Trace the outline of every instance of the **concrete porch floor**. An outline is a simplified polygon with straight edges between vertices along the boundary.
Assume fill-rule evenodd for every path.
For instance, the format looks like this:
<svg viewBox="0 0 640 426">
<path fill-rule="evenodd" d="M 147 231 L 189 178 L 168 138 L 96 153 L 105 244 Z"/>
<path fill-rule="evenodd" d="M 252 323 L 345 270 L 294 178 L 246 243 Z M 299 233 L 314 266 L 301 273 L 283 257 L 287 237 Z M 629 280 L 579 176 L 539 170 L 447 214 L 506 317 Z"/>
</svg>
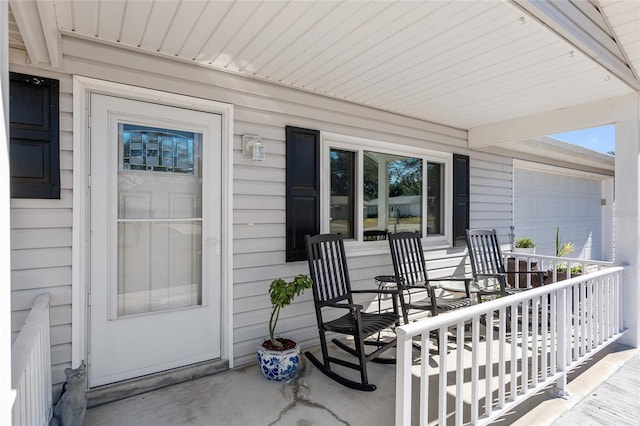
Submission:
<svg viewBox="0 0 640 426">
<path fill-rule="evenodd" d="M 130 425 L 280 425 L 393 425 L 395 405 L 395 365 L 368 363 L 370 381 L 379 387 L 374 393 L 351 390 L 329 379 L 303 357 L 296 377 L 288 383 L 270 382 L 263 378 L 255 364 L 185 382 L 89 409 L 85 419 L 85 426 Z M 550 424 L 587 396 L 636 354 L 638 350 L 614 343 L 572 373 L 568 387 L 572 397 L 566 400 L 554 397 L 546 392 L 540 392 L 511 413 L 494 423 L 508 425 L 537 425 Z"/>
</svg>

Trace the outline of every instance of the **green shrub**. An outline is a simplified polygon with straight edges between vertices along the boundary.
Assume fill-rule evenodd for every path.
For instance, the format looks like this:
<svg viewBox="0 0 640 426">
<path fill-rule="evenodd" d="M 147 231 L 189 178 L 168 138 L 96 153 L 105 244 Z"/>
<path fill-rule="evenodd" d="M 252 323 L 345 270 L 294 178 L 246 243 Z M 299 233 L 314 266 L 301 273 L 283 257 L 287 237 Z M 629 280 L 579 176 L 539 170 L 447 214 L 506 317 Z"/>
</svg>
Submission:
<svg viewBox="0 0 640 426">
<path fill-rule="evenodd" d="M 525 237 L 517 237 L 515 241 L 515 247 L 518 248 L 533 248 L 536 246 L 534 242 L 531 238 Z"/>
</svg>

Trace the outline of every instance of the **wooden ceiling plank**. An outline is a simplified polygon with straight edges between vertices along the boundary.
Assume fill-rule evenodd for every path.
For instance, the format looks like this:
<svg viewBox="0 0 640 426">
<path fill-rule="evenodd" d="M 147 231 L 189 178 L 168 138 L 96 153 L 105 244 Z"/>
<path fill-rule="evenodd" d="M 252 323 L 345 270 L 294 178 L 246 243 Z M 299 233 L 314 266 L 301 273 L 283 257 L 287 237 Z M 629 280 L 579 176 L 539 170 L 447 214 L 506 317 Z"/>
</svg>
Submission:
<svg viewBox="0 0 640 426">
<path fill-rule="evenodd" d="M 135 1 L 131 1 L 127 3 L 127 11 L 124 17 L 121 31 L 119 37 L 121 43 L 128 46 L 139 47 L 141 41 L 143 37 L 143 33 L 149 19 L 152 4 L 151 2 Z"/>
<path fill-rule="evenodd" d="M 239 55 L 247 46 L 255 40 L 260 38 L 264 30 L 283 9 L 287 4 L 283 2 L 266 2 L 258 4 L 259 6 L 246 22 L 236 36 L 231 39 L 223 48 L 220 54 L 212 63 L 212 65 L 227 69 L 238 70 L 244 68 L 245 63 L 244 58 Z"/>
<path fill-rule="evenodd" d="M 217 27 L 215 31 L 196 56 L 196 61 L 205 64 L 211 64 L 218 56 L 226 44 L 241 31 L 247 21 L 256 11 L 259 6 L 258 2 L 234 2 L 226 14 Z"/>
<path fill-rule="evenodd" d="M 184 42 L 182 46 L 177 53 L 177 56 L 189 60 L 194 60 L 211 37 L 233 5 L 231 1 L 216 1 L 212 2 L 207 2 L 206 6 L 201 15 L 196 25 L 194 25 L 189 36 Z"/>
<path fill-rule="evenodd" d="M 178 6 L 181 3 L 174 1 L 161 1 L 154 2 L 149 15 L 149 19 L 140 44 L 142 48 L 153 51 L 160 51 L 160 48 L 166 37 L 169 29 L 174 21 Z"/>
<path fill-rule="evenodd" d="M 319 59 L 302 67 L 295 76 L 291 76 L 289 82 L 297 87 L 317 87 L 313 83 L 344 63 L 356 53 L 369 49 L 385 38 L 413 12 L 416 8 L 420 7 L 420 3 L 400 2 L 384 9 L 370 19 L 366 25 L 354 29 L 339 44 L 327 50 Z"/>
<path fill-rule="evenodd" d="M 289 50 L 299 38 L 304 36 L 318 21 L 320 17 L 324 16 L 337 6 L 329 2 L 318 2 L 312 4 L 310 8 L 306 9 L 290 26 L 280 33 L 271 45 L 255 58 L 254 63 L 254 74 L 272 80 L 274 80 L 270 73 L 274 70 L 273 65 L 277 68 L 279 63 L 285 62 L 293 59 L 293 57 L 289 52 Z"/>
<path fill-rule="evenodd" d="M 346 85 L 350 84 L 354 78 L 359 79 L 371 72 L 377 74 L 379 67 L 391 64 L 397 64 L 402 59 L 402 66 L 398 69 L 406 69 L 417 55 L 423 55 L 428 54 L 429 48 L 425 44 L 437 44 L 437 40 L 442 38 L 449 28 L 456 26 L 467 18 L 471 19 L 479 14 L 473 5 L 468 7 L 457 10 L 445 7 L 442 3 L 434 3 L 431 9 L 422 11 L 423 15 L 413 14 L 412 21 L 390 36 L 381 41 L 375 48 L 363 52 L 350 60 L 338 69 L 332 71 L 331 78 L 318 86 L 320 90 L 331 93 L 339 92 Z M 429 25 L 432 20 L 435 24 Z"/>
<path fill-rule="evenodd" d="M 175 56 L 179 53 L 192 32 L 199 26 L 207 26 L 211 23 L 201 19 L 208 2 L 204 0 L 192 0 L 185 2 L 180 2 L 173 21 L 171 25 L 167 30 L 167 34 L 160 49 L 164 53 Z"/>
<path fill-rule="evenodd" d="M 374 97 L 389 97 L 397 99 L 401 99 L 410 94 L 415 92 L 415 87 L 423 87 L 430 84 L 438 84 L 436 75 L 441 72 L 468 72 L 476 67 L 479 61 L 485 61 L 490 60 L 492 56 L 497 55 L 501 57 L 514 55 L 519 53 L 518 48 L 513 45 L 520 41 L 527 44 L 528 49 L 535 50 L 540 45 L 540 41 L 530 37 L 515 38 L 505 39 L 504 34 L 500 29 L 484 35 L 475 34 L 471 41 L 455 45 L 451 43 L 443 43 L 443 50 L 438 47 L 432 48 L 425 46 L 425 52 L 422 56 L 414 55 L 415 60 L 410 62 L 401 70 L 390 68 L 381 76 L 374 78 L 365 86 L 354 85 L 353 91 L 347 91 L 346 96 L 356 99 L 370 99 Z M 416 82 L 414 87 L 407 88 L 409 80 Z M 402 93 L 402 87 L 406 88 L 406 92 Z"/>
<path fill-rule="evenodd" d="M 301 66 L 319 56 L 346 37 L 351 30 L 364 24 L 373 16 L 386 6 L 383 2 L 372 3 L 358 2 L 342 2 L 326 14 L 312 27 L 298 39 L 289 49 L 292 59 L 278 64 L 274 63 L 263 71 L 272 78 L 281 81 L 291 81 L 290 76 Z"/>
<path fill-rule="evenodd" d="M 264 66 L 267 61 L 273 58 L 280 39 L 289 29 L 293 24 L 299 20 L 301 16 L 305 15 L 314 4 L 311 2 L 289 2 L 279 14 L 277 18 L 272 21 L 265 27 L 263 32 L 260 37 L 252 41 L 242 52 L 245 64 L 241 67 L 241 71 L 252 74 Z"/>
<path fill-rule="evenodd" d="M 392 40 L 402 36 L 406 32 L 410 32 L 415 22 L 439 9 L 447 9 L 443 3 L 433 2 L 421 3 L 418 7 L 408 8 L 402 13 L 402 9 L 398 9 L 398 13 L 394 16 L 390 13 L 381 14 L 375 17 L 366 27 L 362 27 L 353 33 L 353 39 L 358 40 L 348 48 L 328 58 L 324 65 L 308 77 L 296 84 L 312 85 L 318 92 L 327 93 L 328 87 L 333 81 L 340 80 L 351 70 L 368 66 L 364 58 L 373 51 L 380 53 L 384 50 L 379 47 Z M 397 43 L 395 47 L 400 48 L 403 44 Z"/>
<path fill-rule="evenodd" d="M 107 8 L 102 2 L 99 13 L 98 36 L 102 39 L 118 42 L 124 21 L 124 17 L 126 9 L 127 2 L 122 0 L 110 0 Z"/>
<path fill-rule="evenodd" d="M 73 30 L 72 15 L 72 2 L 65 0 L 54 0 L 55 15 L 57 19 L 57 24 L 60 29 Z"/>
<path fill-rule="evenodd" d="M 492 29 L 485 24 L 466 31 L 467 36 L 463 37 L 440 38 L 429 34 L 428 39 L 411 47 L 405 54 L 403 58 L 403 66 L 398 68 L 395 64 L 401 59 L 391 56 L 385 56 L 383 62 L 374 64 L 375 68 L 362 73 L 358 82 L 350 82 L 347 87 L 342 87 L 341 92 L 347 97 L 355 99 L 366 97 L 365 92 L 388 93 L 400 85 L 404 85 L 408 79 L 422 78 L 432 70 L 448 65 L 442 65 L 448 63 L 465 62 L 485 53 L 496 44 L 504 43 L 501 30 Z M 510 20 L 509 16 L 492 17 L 494 24 L 501 27 L 508 24 Z M 338 85 L 335 90 L 341 89 Z"/>
<path fill-rule="evenodd" d="M 498 48 L 493 48 L 487 52 L 481 52 L 481 57 L 458 55 L 459 62 L 452 64 L 446 62 L 427 70 L 425 74 L 415 81 L 415 87 L 407 87 L 408 93 L 399 93 L 397 89 L 384 95 L 390 99 L 410 104 L 411 99 L 419 98 L 426 96 L 432 98 L 438 94 L 446 96 L 448 91 L 464 85 L 475 84 L 480 84 L 488 77 L 511 73 L 514 69 L 528 67 L 535 71 L 535 65 L 543 53 L 547 55 L 552 45 L 546 37 L 532 36 L 509 43 Z M 405 79 L 405 85 L 409 82 Z"/>
<path fill-rule="evenodd" d="M 72 11 L 74 16 L 73 17 L 74 28 L 71 30 L 77 33 L 92 37 L 98 36 L 97 22 L 98 13 L 100 2 L 94 1 L 74 1 Z"/>
</svg>

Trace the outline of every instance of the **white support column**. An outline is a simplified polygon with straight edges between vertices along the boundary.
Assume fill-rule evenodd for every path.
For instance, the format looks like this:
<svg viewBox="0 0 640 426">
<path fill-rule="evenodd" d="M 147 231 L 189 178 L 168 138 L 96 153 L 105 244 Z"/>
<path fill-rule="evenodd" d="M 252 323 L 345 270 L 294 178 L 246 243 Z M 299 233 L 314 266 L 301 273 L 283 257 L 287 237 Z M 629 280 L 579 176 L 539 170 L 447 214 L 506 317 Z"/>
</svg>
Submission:
<svg viewBox="0 0 640 426">
<path fill-rule="evenodd" d="M 14 397 L 11 387 L 11 353 L 10 320 L 11 307 L 10 254 L 10 190 L 8 121 L 9 117 L 8 110 L 9 103 L 8 54 L 8 1 L 0 0 L 0 424 L 11 424 L 11 415 Z"/>
<path fill-rule="evenodd" d="M 625 273 L 623 285 L 623 306 L 624 326 L 630 330 L 620 342 L 637 347 L 640 340 L 640 332 L 638 311 L 640 307 L 640 191 L 640 95 L 636 95 L 633 114 L 622 120 L 616 122 L 615 173 L 615 263 L 619 265 L 627 264 L 628 268 Z"/>
</svg>

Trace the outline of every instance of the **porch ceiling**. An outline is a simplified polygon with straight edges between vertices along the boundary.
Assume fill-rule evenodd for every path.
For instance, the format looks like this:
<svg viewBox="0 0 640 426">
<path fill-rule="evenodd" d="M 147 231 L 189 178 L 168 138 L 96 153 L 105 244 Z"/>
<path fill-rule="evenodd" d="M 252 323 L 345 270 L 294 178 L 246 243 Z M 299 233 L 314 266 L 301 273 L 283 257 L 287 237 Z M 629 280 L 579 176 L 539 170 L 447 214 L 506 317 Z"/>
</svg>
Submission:
<svg viewBox="0 0 640 426">
<path fill-rule="evenodd" d="M 268 81 L 459 128 L 465 129 L 633 93 L 634 89 L 570 43 L 511 2 L 495 1 L 462 2 L 454 1 L 406 2 L 374 1 L 370 2 L 204 1 L 108 1 L 54 0 L 57 27 L 64 36 L 84 37 Z M 632 30 L 640 25 L 640 6 L 627 7 L 626 2 L 603 1 L 604 10 L 613 11 L 609 23 L 613 32 L 620 28 L 621 49 L 631 49 L 625 56 L 638 70 L 640 35 Z M 40 16 L 40 20 L 46 32 L 48 22 Z"/>
</svg>

